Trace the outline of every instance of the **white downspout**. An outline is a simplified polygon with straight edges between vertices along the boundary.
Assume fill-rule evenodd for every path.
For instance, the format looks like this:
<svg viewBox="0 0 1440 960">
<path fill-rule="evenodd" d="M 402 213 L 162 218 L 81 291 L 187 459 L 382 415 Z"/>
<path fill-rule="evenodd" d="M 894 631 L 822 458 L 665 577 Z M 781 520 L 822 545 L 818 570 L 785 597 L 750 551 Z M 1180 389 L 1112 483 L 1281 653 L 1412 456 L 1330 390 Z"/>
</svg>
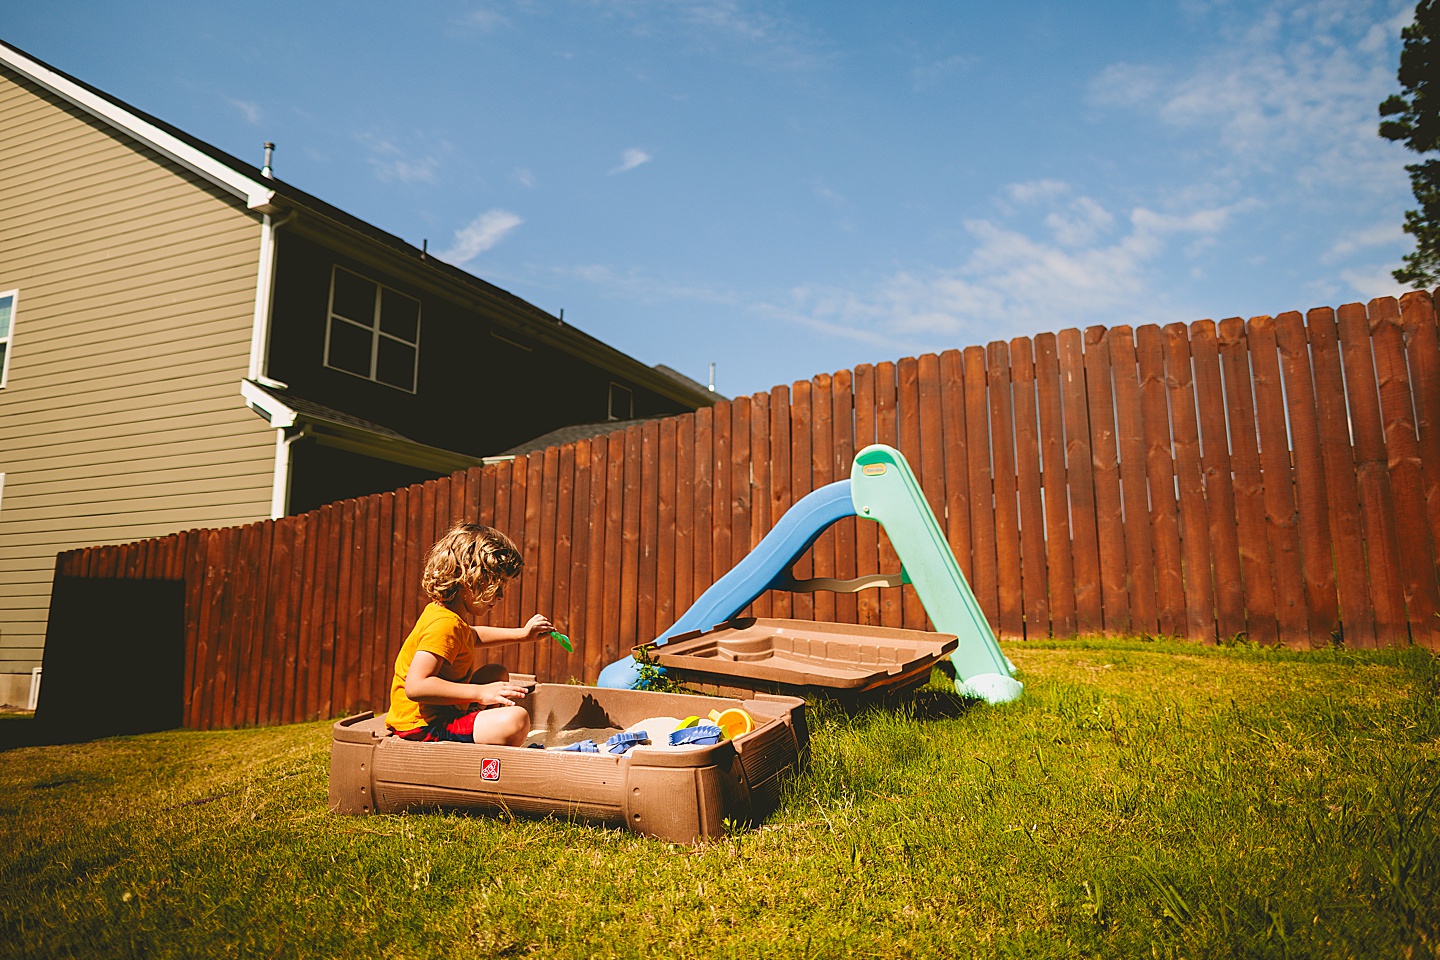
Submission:
<svg viewBox="0 0 1440 960">
<path fill-rule="evenodd" d="M 308 427 L 303 427 L 292 435 L 287 436 L 287 428 L 277 428 L 275 466 L 272 490 L 271 518 L 278 520 L 288 515 L 289 486 L 293 457 L 291 448 L 292 444 L 308 435 Z"/>
<path fill-rule="evenodd" d="M 252 330 L 247 378 L 263 385 L 281 387 L 285 385 L 266 376 L 268 361 L 269 330 L 271 321 L 276 255 L 275 235 L 278 230 L 293 218 L 294 212 L 276 221 L 268 214 L 262 215 L 262 227 Z"/>
</svg>

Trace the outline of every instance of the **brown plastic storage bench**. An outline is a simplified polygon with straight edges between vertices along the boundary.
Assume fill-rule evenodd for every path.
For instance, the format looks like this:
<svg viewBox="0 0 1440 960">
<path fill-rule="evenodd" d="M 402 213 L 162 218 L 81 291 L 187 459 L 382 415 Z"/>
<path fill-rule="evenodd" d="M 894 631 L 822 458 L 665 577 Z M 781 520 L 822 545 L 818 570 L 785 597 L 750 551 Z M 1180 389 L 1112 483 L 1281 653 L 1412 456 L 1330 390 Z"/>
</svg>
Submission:
<svg viewBox="0 0 1440 960">
<path fill-rule="evenodd" d="M 332 811 L 350 814 L 387 813 L 444 808 L 560 817 L 588 823 L 623 826 L 637 833 L 683 844 L 722 835 L 725 820 L 756 824 L 776 809 L 784 780 L 803 767 L 809 752 L 803 699 L 763 695 L 744 700 L 561 684 L 538 684 L 523 702 L 533 718 L 530 741 L 547 745 L 546 749 L 453 743 L 417 743 L 389 735 L 382 718 L 368 712 L 337 721 L 333 726 L 329 806 Z M 571 752 L 555 749 L 580 739 L 603 740 L 648 718 L 700 716 L 731 707 L 744 708 L 755 721 L 751 733 L 707 746 L 639 745 L 625 755 Z"/>
</svg>

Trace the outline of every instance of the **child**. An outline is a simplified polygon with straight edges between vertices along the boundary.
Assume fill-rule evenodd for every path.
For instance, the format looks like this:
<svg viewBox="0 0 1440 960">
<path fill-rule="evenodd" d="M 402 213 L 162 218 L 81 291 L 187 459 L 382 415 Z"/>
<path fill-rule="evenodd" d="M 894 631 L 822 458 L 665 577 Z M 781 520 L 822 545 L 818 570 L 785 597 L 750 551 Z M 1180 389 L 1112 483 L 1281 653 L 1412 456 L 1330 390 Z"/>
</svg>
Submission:
<svg viewBox="0 0 1440 960">
<path fill-rule="evenodd" d="M 428 553 L 421 585 L 431 599 L 396 657 L 386 725 L 399 736 L 416 741 L 453 741 L 522 746 L 531 726 L 528 711 L 514 702 L 527 694 L 525 688 L 510 682 L 508 671 L 500 664 L 491 663 L 475 668 L 475 648 L 480 645 L 538 640 L 554 629 L 548 618 L 537 613 L 521 628 L 469 626 L 463 616 L 480 616 L 502 597 L 504 583 L 518 575 L 524 561 L 514 544 L 503 534 L 485 525 L 458 522 Z"/>
</svg>

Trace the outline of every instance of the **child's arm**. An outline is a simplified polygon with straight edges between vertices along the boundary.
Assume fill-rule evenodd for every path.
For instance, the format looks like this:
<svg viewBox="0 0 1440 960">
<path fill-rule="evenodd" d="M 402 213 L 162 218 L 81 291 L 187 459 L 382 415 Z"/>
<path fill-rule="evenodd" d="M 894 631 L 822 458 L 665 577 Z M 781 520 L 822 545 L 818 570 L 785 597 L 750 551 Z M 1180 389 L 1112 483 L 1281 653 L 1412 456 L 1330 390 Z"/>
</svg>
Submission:
<svg viewBox="0 0 1440 960">
<path fill-rule="evenodd" d="M 543 639 L 555 628 L 549 619 L 542 614 L 536 614 L 524 625 L 512 628 L 488 626 L 473 626 L 477 644 L 490 644 L 519 642 Z"/>
<path fill-rule="evenodd" d="M 527 696 L 526 688 L 507 680 L 486 684 L 461 683 L 444 679 L 438 674 L 444 659 L 431 652 L 422 650 L 415 653 L 405 679 L 405 693 L 413 702 L 464 706 L 470 704 L 514 706 L 514 701 Z"/>
</svg>

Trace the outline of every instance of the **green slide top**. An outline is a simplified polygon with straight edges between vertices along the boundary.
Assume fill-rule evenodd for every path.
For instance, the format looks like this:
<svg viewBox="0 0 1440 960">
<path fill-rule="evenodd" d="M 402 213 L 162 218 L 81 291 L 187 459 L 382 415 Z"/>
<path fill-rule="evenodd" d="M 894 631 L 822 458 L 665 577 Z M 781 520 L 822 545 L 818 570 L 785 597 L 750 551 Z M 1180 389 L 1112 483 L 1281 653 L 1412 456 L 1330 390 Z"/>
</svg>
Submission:
<svg viewBox="0 0 1440 960">
<path fill-rule="evenodd" d="M 956 671 L 956 689 L 961 695 L 980 698 L 994 704 L 1019 698 L 1023 686 L 1012 677 L 1012 667 L 1002 652 L 906 459 L 897 449 L 878 444 L 861 449 L 853 461 L 851 473 L 851 495 L 858 516 L 880 522 L 901 560 L 906 581 L 913 585 L 937 631 L 958 635 L 959 645 L 951 657 Z"/>
</svg>

